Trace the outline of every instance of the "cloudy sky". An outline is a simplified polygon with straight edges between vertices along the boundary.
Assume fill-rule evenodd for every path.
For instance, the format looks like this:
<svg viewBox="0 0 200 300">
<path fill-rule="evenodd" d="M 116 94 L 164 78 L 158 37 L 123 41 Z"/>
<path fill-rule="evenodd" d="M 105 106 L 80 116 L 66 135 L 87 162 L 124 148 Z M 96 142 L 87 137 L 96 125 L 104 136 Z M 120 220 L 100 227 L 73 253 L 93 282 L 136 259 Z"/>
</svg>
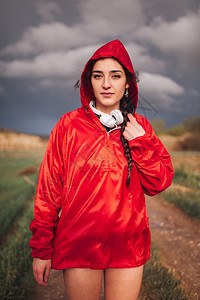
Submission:
<svg viewBox="0 0 200 300">
<path fill-rule="evenodd" d="M 55 1 L 45 0 L 0 0 L 0 126 L 30 133 L 49 134 L 55 124 L 63 114 L 80 106 L 79 90 L 75 91 L 73 87 L 81 72 L 87 60 L 100 45 L 117 38 L 123 42 L 131 57 L 134 67 L 140 74 L 140 80 L 139 87 L 140 97 L 138 112 L 144 115 L 150 120 L 157 118 L 163 118 L 166 122 L 167 128 L 177 124 L 187 117 L 200 115 L 200 87 L 199 83 L 200 57 L 200 5 L 199 0 L 114 0 L 99 1 L 93 0 L 59 0 Z"/>
</svg>

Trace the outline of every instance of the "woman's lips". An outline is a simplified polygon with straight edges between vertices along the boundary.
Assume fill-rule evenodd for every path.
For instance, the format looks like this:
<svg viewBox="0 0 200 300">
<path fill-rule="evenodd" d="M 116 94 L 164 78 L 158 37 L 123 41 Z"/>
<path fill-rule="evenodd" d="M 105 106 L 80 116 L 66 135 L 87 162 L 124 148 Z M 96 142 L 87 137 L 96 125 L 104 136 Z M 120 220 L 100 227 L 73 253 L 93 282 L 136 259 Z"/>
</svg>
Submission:
<svg viewBox="0 0 200 300">
<path fill-rule="evenodd" d="M 105 97 L 109 97 L 113 95 L 115 93 L 101 93 L 101 95 L 103 95 Z"/>
</svg>

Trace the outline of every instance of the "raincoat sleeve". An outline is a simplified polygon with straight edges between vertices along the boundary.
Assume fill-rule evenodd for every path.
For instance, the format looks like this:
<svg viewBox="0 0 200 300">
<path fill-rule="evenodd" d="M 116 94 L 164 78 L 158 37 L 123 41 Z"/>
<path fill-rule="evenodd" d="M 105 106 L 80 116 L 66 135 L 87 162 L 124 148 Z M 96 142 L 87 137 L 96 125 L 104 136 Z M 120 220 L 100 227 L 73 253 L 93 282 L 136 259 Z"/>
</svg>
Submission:
<svg viewBox="0 0 200 300">
<path fill-rule="evenodd" d="M 52 245 L 55 230 L 57 223 L 59 219 L 59 213 L 61 208 L 62 196 L 62 190 L 63 166 L 61 140 L 60 132 L 57 124 L 52 131 L 50 136 L 45 154 L 40 168 L 36 193 L 34 211 L 34 218 L 29 227 L 33 234 L 33 236 L 30 241 L 29 245 L 32 249 L 32 257 L 36 257 L 42 259 L 51 259 L 53 250 Z"/>
<path fill-rule="evenodd" d="M 143 136 L 138 137 L 129 141 L 129 145 L 131 150 L 133 160 L 138 170 L 138 175 L 142 186 L 145 193 L 152 196 L 161 192 L 171 185 L 174 173 L 171 161 L 171 157 L 159 139 L 155 134 L 152 127 L 146 118 L 140 116 L 139 119 L 136 115 L 136 119 L 140 125 L 144 128 L 145 132 Z"/>
</svg>

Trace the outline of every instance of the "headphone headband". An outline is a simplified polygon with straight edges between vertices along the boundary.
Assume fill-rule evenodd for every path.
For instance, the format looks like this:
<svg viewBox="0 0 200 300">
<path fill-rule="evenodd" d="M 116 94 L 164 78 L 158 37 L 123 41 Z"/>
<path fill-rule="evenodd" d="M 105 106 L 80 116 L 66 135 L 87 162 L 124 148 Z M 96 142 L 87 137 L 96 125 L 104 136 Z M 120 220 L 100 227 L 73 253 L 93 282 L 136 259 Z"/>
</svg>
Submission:
<svg viewBox="0 0 200 300">
<path fill-rule="evenodd" d="M 95 103 L 94 101 L 90 101 L 89 105 L 93 112 L 99 116 L 100 116 L 100 121 L 103 125 L 108 127 L 111 128 L 115 126 L 116 125 L 120 125 L 123 121 L 123 116 L 120 110 L 116 109 L 110 112 L 110 114 L 105 114 L 107 113 L 102 112 L 95 107 Z"/>
</svg>

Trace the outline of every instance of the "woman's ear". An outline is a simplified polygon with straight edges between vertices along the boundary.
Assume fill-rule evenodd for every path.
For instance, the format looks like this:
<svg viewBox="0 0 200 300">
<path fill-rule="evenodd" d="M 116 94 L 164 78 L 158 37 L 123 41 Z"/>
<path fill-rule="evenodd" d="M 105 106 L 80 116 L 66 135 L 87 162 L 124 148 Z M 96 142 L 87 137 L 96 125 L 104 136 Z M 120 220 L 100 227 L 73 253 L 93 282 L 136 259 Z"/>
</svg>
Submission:
<svg viewBox="0 0 200 300">
<path fill-rule="evenodd" d="M 125 86 L 126 89 L 129 88 L 129 83 L 126 83 L 126 88 Z"/>
</svg>

